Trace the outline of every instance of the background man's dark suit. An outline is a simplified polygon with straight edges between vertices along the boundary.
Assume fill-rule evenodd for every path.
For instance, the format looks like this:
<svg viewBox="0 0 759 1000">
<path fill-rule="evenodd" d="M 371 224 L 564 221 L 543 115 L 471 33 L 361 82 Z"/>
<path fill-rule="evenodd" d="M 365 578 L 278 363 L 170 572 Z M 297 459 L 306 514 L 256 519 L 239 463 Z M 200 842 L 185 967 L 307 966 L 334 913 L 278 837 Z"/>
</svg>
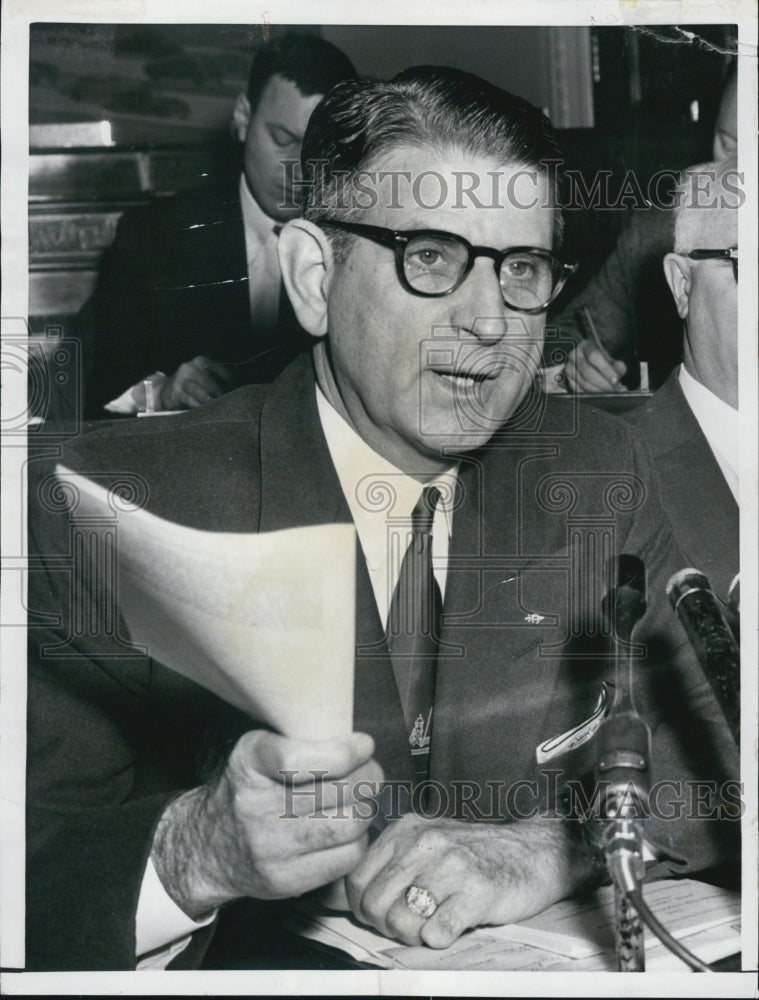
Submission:
<svg viewBox="0 0 759 1000">
<path fill-rule="evenodd" d="M 171 197 L 124 213 L 114 243 L 104 256 L 98 286 L 77 319 L 77 332 L 93 361 L 85 373 L 86 415 L 92 418 L 108 416 L 102 407 L 145 377 L 159 370 L 171 375 L 180 364 L 200 354 L 231 365 L 235 384 L 271 381 L 308 341 L 297 323 L 283 289 L 280 304 L 280 330 L 276 336 L 261 334 L 251 316 L 245 238 L 238 187 L 239 177 L 225 188 L 201 189 Z"/>
<path fill-rule="evenodd" d="M 622 424 L 581 406 L 531 397 L 534 404 L 487 448 L 462 459 L 460 479 L 465 498 L 454 514 L 430 766 L 433 780 L 487 782 L 538 781 L 536 799 L 526 788 L 507 808 L 523 810 L 561 798 L 561 775 L 554 788 L 536 766 L 535 746 L 587 720 L 610 673 L 607 661 L 580 652 L 600 653 L 604 643 L 580 641 L 595 617 L 599 594 L 583 533 L 590 522 L 612 547 L 640 555 L 647 563 L 651 591 L 645 636 L 653 663 L 638 672 L 638 705 L 654 732 L 655 777 L 680 777 L 689 772 L 722 778 L 715 740 L 727 754 L 726 769 L 737 774 L 724 727 L 660 590 L 668 573 L 681 565 L 654 492 L 642 487 L 652 473 L 640 445 Z M 134 914 L 142 872 L 157 818 L 175 793 L 207 779 L 251 721 L 147 658 L 104 659 L 126 651 L 114 634 L 83 640 L 75 659 L 30 653 L 29 699 L 28 958 L 31 968 L 122 968 L 134 961 Z M 148 508 L 159 516 L 203 529 L 254 532 L 350 520 L 318 420 L 309 358 L 298 359 L 271 387 L 248 387 L 186 415 L 118 425 L 80 438 L 65 460 L 85 473 L 136 472 L 149 486 Z M 389 779 L 408 779 L 410 758 L 401 707 L 364 560 L 357 558 L 357 644 L 354 728 L 373 734 L 378 760 Z M 652 823 L 648 835 L 670 854 L 661 870 L 683 872 L 710 864 L 724 823 Z M 68 603 L 66 560 L 31 574 L 31 614 L 60 612 Z M 32 527 L 30 547 L 44 555 L 54 552 L 54 531 L 68 539 L 68 514 L 60 511 L 41 532 Z M 547 762 L 546 767 L 584 775 L 593 762 L 592 742 Z M 60 629 L 32 628 L 33 643 L 59 641 L 69 622 L 65 618 Z M 490 811 L 487 788 L 463 809 L 462 819 Z"/>
<path fill-rule="evenodd" d="M 663 505 L 674 528 L 676 539 L 690 566 L 701 570 L 708 578 L 715 593 L 725 602 L 730 585 L 739 568 L 739 509 L 703 433 L 684 396 L 675 371 L 660 390 L 642 406 L 625 412 L 624 417 L 637 428 L 647 445 L 657 472 Z"/>
</svg>

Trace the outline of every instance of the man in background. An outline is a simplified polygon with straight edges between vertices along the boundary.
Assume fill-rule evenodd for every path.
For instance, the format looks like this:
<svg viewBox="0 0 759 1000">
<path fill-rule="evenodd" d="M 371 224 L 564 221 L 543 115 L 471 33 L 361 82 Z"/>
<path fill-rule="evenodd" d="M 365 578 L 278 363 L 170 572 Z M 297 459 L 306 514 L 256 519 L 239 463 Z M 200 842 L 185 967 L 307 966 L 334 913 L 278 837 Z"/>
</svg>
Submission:
<svg viewBox="0 0 759 1000">
<path fill-rule="evenodd" d="M 657 471 L 663 501 L 678 542 L 690 564 L 705 573 L 717 595 L 726 602 L 730 585 L 738 572 L 739 554 L 738 470 L 740 433 L 738 407 L 738 232 L 737 213 L 742 193 L 737 189 L 735 158 L 688 168 L 677 189 L 678 207 L 675 212 L 674 249 L 663 260 L 664 274 L 683 325 L 683 362 L 646 404 L 623 414 L 643 435 Z"/>
<path fill-rule="evenodd" d="M 85 414 L 92 419 L 147 409 L 168 410 L 196 407 L 243 383 L 271 380 L 307 342 L 296 321 L 283 290 L 277 256 L 278 231 L 284 223 L 300 213 L 299 159 L 301 143 L 310 115 L 323 96 L 336 82 L 356 75 L 350 60 L 335 46 L 315 35 L 291 33 L 265 44 L 254 56 L 247 91 L 236 99 L 232 124 L 244 150 L 241 177 L 229 186 L 197 189 L 124 214 L 113 245 L 104 255 L 98 287 L 77 318 L 77 333 L 92 355 L 85 358 Z M 151 379 L 150 400 L 146 399 L 145 379 Z"/>
<path fill-rule="evenodd" d="M 674 216 L 673 209 L 653 205 L 645 211 L 633 210 L 630 219 L 621 232 L 614 250 L 583 291 L 550 321 L 563 338 L 569 337 L 577 342 L 561 372 L 550 372 L 546 380 L 547 390 L 592 393 L 624 392 L 628 387 L 621 381 L 627 373 L 627 364 L 634 349 L 644 343 L 655 346 L 655 357 L 651 357 L 653 385 L 660 385 L 680 356 L 677 317 L 661 276 L 661 259 L 672 247 Z M 737 70 L 733 68 L 725 83 L 713 132 L 712 157 L 717 162 L 737 154 Z M 641 327 L 647 322 L 656 332 Z M 597 337 L 588 326 L 592 323 Z"/>
</svg>

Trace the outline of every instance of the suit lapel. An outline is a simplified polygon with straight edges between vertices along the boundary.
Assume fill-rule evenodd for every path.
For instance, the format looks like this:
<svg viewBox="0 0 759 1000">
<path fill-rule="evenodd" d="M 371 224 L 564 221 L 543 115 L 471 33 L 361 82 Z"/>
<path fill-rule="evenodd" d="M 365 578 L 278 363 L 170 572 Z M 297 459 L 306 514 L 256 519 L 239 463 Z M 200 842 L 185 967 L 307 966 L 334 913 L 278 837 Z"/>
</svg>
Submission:
<svg viewBox="0 0 759 1000">
<path fill-rule="evenodd" d="M 315 384 L 310 355 L 296 360 L 272 385 L 266 397 L 261 416 L 260 458 L 261 464 L 261 488 L 260 531 L 275 531 L 293 527 L 333 523 L 337 521 L 351 521 L 321 427 L 316 403 Z"/>
<path fill-rule="evenodd" d="M 372 734 L 375 744 L 375 757 L 384 769 L 386 779 L 410 780 L 410 751 L 400 698 L 386 642 L 364 556 L 359 544 L 357 548 L 356 586 L 356 656 L 355 660 L 354 729 Z"/>
<path fill-rule="evenodd" d="M 237 191 L 231 187 L 222 191 L 198 192 L 194 198 L 189 199 L 183 222 L 184 232 L 180 234 L 179 247 L 187 258 L 184 264 L 187 273 L 192 275 L 198 285 L 226 282 L 225 295 L 229 293 L 229 282 L 244 285 L 243 292 L 247 297 L 247 282 L 241 280 L 247 277 L 246 249 L 241 207 Z"/>
<path fill-rule="evenodd" d="M 230 194 L 216 204 L 214 217 L 208 226 L 208 255 L 203 267 L 202 280 L 208 283 L 209 302 L 218 301 L 221 308 L 216 317 L 226 317 L 231 326 L 236 328 L 233 336 L 223 330 L 223 325 L 216 320 L 220 340 L 229 342 L 228 350 L 239 344 L 234 360 L 238 362 L 250 356 L 249 344 L 253 343 L 255 332 L 252 328 L 248 281 L 247 255 L 244 228 L 239 198 L 236 193 Z"/>
<path fill-rule="evenodd" d="M 656 466 L 663 503 L 678 543 L 689 563 L 706 574 L 715 593 L 725 601 L 731 580 L 738 571 L 739 559 L 738 507 L 707 441 L 680 388 L 677 373 L 673 374 L 644 408 L 631 414 L 630 420 L 642 433 Z"/>
<path fill-rule="evenodd" d="M 170 227 L 155 234 L 152 293 L 156 327 L 164 347 L 158 359 L 161 366 L 175 367 L 197 353 L 237 364 L 251 356 L 252 338 L 244 231 L 238 194 L 231 187 L 222 191 L 199 191 L 180 196 L 172 213 L 163 225 Z"/>
<path fill-rule="evenodd" d="M 730 584 L 739 567 L 738 534 L 738 508 L 706 441 L 699 429 L 691 442 L 680 446 L 659 461 L 663 501 L 673 526 L 676 538 L 689 563 L 706 574 L 715 593 L 726 601 Z M 687 468 L 699 469 L 699 489 L 695 491 L 693 477 L 687 474 Z"/>
</svg>

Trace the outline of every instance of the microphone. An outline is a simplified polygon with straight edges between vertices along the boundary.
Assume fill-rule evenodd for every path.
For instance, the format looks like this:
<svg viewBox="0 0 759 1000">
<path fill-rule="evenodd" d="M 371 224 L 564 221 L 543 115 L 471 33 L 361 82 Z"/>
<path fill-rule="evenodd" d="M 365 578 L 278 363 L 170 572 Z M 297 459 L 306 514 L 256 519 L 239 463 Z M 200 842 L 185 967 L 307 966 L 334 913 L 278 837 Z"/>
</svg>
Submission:
<svg viewBox="0 0 759 1000">
<path fill-rule="evenodd" d="M 629 909 L 626 895 L 639 889 L 644 875 L 642 821 L 647 816 L 650 785 L 650 730 L 636 710 L 633 698 L 631 637 L 635 626 L 646 611 L 645 566 L 637 557 L 622 554 L 610 563 L 611 578 L 615 582 L 602 601 L 602 611 L 614 634 L 615 696 L 608 716 L 603 720 L 596 736 L 597 754 L 596 783 L 599 794 L 599 819 L 603 826 L 601 840 L 608 870 L 615 887 L 618 957 L 622 954 L 622 938 L 631 948 L 630 964 L 621 967 L 637 970 L 643 968 L 643 940 L 641 923 Z"/>
<path fill-rule="evenodd" d="M 632 690 L 632 652 L 630 642 L 634 627 L 646 611 L 645 568 L 643 562 L 636 557 L 624 554 L 611 561 L 612 578 L 615 582 L 602 601 L 602 610 L 614 633 L 615 695 L 610 712 L 599 728 L 596 738 L 597 750 L 596 778 L 603 793 L 601 797 L 601 819 L 642 818 L 645 814 L 650 784 L 650 733 L 648 727 L 635 708 Z"/>
<path fill-rule="evenodd" d="M 710 684 L 735 739 L 739 742 L 740 726 L 740 653 L 735 638 L 705 575 L 694 568 L 685 568 L 672 576 L 667 584 L 666 592 L 672 606 L 683 625 L 705 675 Z"/>
</svg>

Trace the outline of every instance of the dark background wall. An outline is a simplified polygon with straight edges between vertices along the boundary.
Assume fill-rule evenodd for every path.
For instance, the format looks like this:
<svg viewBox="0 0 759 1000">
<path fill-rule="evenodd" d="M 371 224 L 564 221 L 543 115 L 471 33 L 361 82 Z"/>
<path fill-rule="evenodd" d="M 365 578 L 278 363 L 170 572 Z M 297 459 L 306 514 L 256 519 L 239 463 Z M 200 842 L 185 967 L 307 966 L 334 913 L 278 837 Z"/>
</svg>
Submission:
<svg viewBox="0 0 759 1000">
<path fill-rule="evenodd" d="M 287 30 L 309 30 L 331 40 L 350 56 L 361 73 L 388 77 L 408 66 L 423 63 L 449 64 L 478 74 L 544 108 L 558 127 L 591 127 L 600 137 L 689 125 L 708 130 L 719 95 L 719 85 L 736 44 L 736 30 L 730 25 L 631 28 L 362 25 L 291 26 L 225 25 L 32 24 L 30 28 L 30 123 L 110 120 L 116 145 L 206 142 L 229 135 L 230 103 L 244 86 L 252 53 L 265 39 Z M 584 86 L 590 87 L 588 112 L 582 107 Z M 692 121 L 691 104 L 699 102 L 699 122 Z"/>
<path fill-rule="evenodd" d="M 110 120 L 116 144 L 203 142 L 228 133 L 231 101 L 244 86 L 252 52 L 263 43 L 263 29 L 256 25 L 196 25 L 36 24 L 30 31 L 30 119 L 33 123 Z M 476 73 L 548 110 L 551 96 L 547 29 L 385 25 L 371 26 L 292 26 L 289 30 L 308 30 L 327 38 L 348 53 L 361 74 L 388 77 L 413 64 L 432 63 L 456 66 Z M 556 29 L 568 36 L 587 33 L 589 29 Z M 274 37 L 285 29 L 276 25 L 267 29 L 267 37 Z"/>
</svg>

